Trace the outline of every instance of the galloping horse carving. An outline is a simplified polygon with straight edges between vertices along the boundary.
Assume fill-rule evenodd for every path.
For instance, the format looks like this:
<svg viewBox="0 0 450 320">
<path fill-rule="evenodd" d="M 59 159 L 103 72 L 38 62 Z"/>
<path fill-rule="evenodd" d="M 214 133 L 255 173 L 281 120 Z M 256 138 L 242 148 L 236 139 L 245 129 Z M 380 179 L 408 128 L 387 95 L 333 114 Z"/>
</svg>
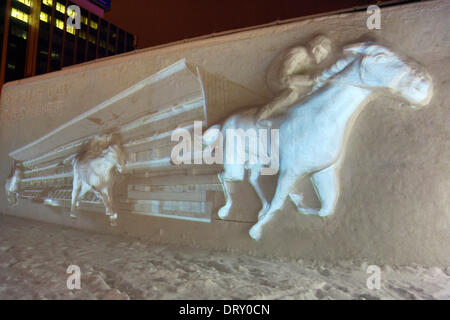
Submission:
<svg viewBox="0 0 450 320">
<path fill-rule="evenodd" d="M 289 196 L 300 212 L 306 214 L 316 214 L 320 216 L 327 216 L 333 213 L 338 197 L 338 186 L 337 169 L 342 156 L 348 131 L 353 121 L 362 108 L 380 89 L 384 89 L 403 98 L 416 107 L 428 104 L 432 95 L 432 79 L 425 70 L 414 62 L 398 55 L 383 46 L 370 42 L 362 42 L 344 48 L 344 57 L 336 62 L 333 66 L 318 77 L 315 88 L 307 97 L 292 106 L 274 128 L 278 127 L 280 140 L 279 151 L 280 163 L 279 176 L 275 193 L 270 205 L 265 198 L 258 184 L 258 178 L 263 165 L 245 163 L 241 165 L 224 166 L 224 171 L 218 175 L 225 194 L 226 204 L 219 210 L 219 217 L 223 219 L 228 216 L 232 201 L 226 181 L 242 181 L 244 169 L 250 169 L 250 180 L 263 204 L 258 216 L 258 221 L 248 232 L 255 241 L 260 239 L 263 228 L 282 207 Z M 302 196 L 294 194 L 292 190 L 297 181 L 309 174 L 321 204 L 321 209 L 306 208 L 302 206 Z M 256 123 L 256 109 L 233 115 L 224 122 L 220 129 L 223 134 L 228 129 L 247 129 L 252 128 L 259 132 Z M 211 140 L 212 133 L 208 129 L 205 133 L 205 139 Z M 217 131 L 219 124 L 212 127 Z"/>
<path fill-rule="evenodd" d="M 23 169 L 21 165 L 16 164 L 13 169 L 13 172 L 10 178 L 7 179 L 5 185 L 5 191 L 7 198 L 8 201 L 10 205 L 15 205 L 17 202 L 18 197 L 20 189 L 20 185 L 21 179 L 23 175 Z"/>
<path fill-rule="evenodd" d="M 76 217 L 74 213 L 76 207 L 79 207 L 80 201 L 87 192 L 92 190 L 96 196 L 100 198 L 103 202 L 106 210 L 106 214 L 109 218 L 112 226 L 116 226 L 116 221 L 118 217 L 113 208 L 112 190 L 116 176 L 114 170 L 115 168 L 120 174 L 124 169 L 126 156 L 119 143 L 114 141 L 114 137 L 111 135 L 103 135 L 94 137 L 73 160 L 73 183 L 71 207 L 70 217 Z"/>
</svg>

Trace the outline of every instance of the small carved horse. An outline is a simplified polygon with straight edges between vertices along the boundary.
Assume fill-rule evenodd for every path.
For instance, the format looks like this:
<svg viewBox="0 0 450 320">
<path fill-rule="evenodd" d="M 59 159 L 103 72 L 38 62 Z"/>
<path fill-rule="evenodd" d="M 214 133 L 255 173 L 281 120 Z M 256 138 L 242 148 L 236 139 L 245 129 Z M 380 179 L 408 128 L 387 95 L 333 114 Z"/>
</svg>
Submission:
<svg viewBox="0 0 450 320">
<path fill-rule="evenodd" d="M 113 208 L 112 189 L 115 181 L 116 171 L 120 173 L 124 170 L 126 160 L 126 156 L 119 143 L 115 142 L 112 135 L 101 135 L 93 138 L 73 160 L 73 185 L 70 217 L 76 217 L 74 213 L 76 207 L 79 207 L 80 201 L 87 192 L 91 190 L 103 201 L 106 211 L 106 215 L 109 216 L 111 226 L 116 226 L 117 214 Z"/>
<path fill-rule="evenodd" d="M 12 205 L 16 204 L 17 202 L 18 197 L 20 189 L 20 182 L 22 178 L 23 174 L 23 170 L 21 166 L 16 164 L 13 170 L 14 173 L 6 180 L 5 186 L 5 190 L 8 202 Z"/>
</svg>

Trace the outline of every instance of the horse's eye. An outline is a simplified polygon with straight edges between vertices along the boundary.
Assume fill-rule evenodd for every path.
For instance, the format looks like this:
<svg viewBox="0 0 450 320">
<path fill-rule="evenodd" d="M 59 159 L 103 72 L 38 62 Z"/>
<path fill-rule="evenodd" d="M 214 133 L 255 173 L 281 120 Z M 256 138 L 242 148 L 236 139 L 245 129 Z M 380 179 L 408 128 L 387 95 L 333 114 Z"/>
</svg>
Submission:
<svg viewBox="0 0 450 320">
<path fill-rule="evenodd" d="M 386 55 L 381 53 L 376 55 L 375 54 L 374 58 L 376 62 L 380 62 L 383 61 L 386 56 Z"/>
</svg>

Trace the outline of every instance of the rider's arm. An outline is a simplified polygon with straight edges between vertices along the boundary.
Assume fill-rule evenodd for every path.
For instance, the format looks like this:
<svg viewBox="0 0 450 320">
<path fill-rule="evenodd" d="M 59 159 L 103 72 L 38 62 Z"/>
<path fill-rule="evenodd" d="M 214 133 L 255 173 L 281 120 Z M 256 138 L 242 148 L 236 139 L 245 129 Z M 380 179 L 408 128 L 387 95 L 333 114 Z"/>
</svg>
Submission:
<svg viewBox="0 0 450 320">
<path fill-rule="evenodd" d="M 308 52 L 306 48 L 302 46 L 298 46 L 288 50 L 285 55 L 279 71 L 279 76 L 281 81 L 285 86 L 289 86 L 291 81 L 295 79 L 296 74 L 298 74 L 303 71 L 305 65 L 310 58 Z"/>
</svg>

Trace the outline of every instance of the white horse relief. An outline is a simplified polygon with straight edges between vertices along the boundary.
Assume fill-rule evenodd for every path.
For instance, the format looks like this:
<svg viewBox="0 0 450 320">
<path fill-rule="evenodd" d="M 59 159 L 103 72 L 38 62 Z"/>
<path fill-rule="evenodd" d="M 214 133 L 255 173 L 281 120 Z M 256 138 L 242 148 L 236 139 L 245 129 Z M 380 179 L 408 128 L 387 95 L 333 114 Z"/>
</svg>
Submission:
<svg viewBox="0 0 450 320">
<path fill-rule="evenodd" d="M 228 216 L 232 201 L 226 181 L 240 181 L 244 179 L 244 169 L 250 169 L 249 180 L 262 202 L 262 208 L 258 215 L 258 221 L 249 231 L 250 237 L 259 241 L 264 227 L 282 207 L 289 196 L 301 213 L 327 216 L 334 212 L 339 192 L 337 171 L 351 124 L 364 105 L 382 89 L 399 96 L 416 107 L 428 104 L 432 95 L 432 79 L 425 70 L 414 62 L 398 55 L 383 46 L 368 42 L 363 42 L 344 48 L 344 57 L 317 78 L 317 83 L 312 93 L 289 109 L 275 128 L 279 128 L 279 176 L 274 196 L 269 205 L 258 183 L 258 178 L 264 165 L 258 164 L 224 165 L 224 170 L 219 176 L 225 195 L 226 203 L 219 211 L 219 217 L 223 219 Z M 302 206 L 302 196 L 294 194 L 292 190 L 298 180 L 309 175 L 321 205 L 320 209 L 306 208 Z M 246 129 L 253 128 L 258 132 L 256 117 L 257 108 L 230 116 L 222 125 L 220 133 L 225 133 L 225 129 Z M 211 144 L 212 130 L 216 131 L 221 125 L 216 125 L 205 132 L 205 139 L 209 140 L 206 144 Z"/>
<path fill-rule="evenodd" d="M 75 217 L 75 208 L 80 206 L 80 201 L 87 192 L 92 190 L 96 196 L 100 198 L 103 202 L 106 210 L 106 214 L 109 218 L 112 226 L 117 226 L 116 220 L 118 216 L 113 207 L 114 203 L 112 196 L 112 190 L 115 180 L 116 175 L 115 170 L 120 173 L 124 170 L 126 160 L 126 156 L 119 143 L 115 142 L 112 135 L 101 135 L 93 138 L 73 160 L 73 185 L 70 217 Z"/>
<path fill-rule="evenodd" d="M 23 174 L 23 170 L 21 166 L 16 164 L 13 170 L 13 174 L 6 180 L 5 187 L 5 191 L 7 198 L 8 201 L 10 205 L 15 205 L 17 202 L 20 189 L 20 184 Z"/>
</svg>

